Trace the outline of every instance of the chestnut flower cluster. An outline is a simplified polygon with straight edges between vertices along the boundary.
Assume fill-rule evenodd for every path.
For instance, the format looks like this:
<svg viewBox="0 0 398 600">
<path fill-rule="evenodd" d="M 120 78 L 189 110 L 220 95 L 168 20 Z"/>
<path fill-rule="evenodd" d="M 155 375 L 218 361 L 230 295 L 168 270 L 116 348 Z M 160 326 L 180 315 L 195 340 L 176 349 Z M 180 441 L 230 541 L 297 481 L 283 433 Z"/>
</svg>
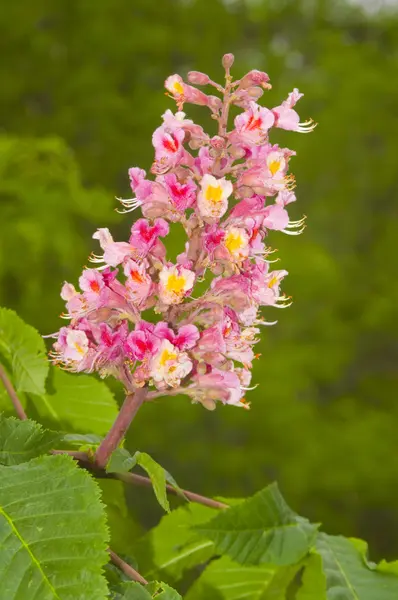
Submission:
<svg viewBox="0 0 398 600">
<path fill-rule="evenodd" d="M 266 244 L 268 230 L 277 230 L 290 235 L 300 234 L 304 220 L 290 221 L 286 207 L 295 200 L 293 175 L 288 175 L 289 160 L 295 153 L 270 142 L 269 133 L 272 127 L 301 132 L 311 132 L 315 125 L 312 121 L 301 123 L 294 107 L 302 95 L 296 88 L 281 105 L 269 110 L 256 102 L 270 86 L 267 73 L 253 70 L 235 82 L 229 72 L 235 57 L 229 53 L 223 57 L 225 86 L 214 83 L 205 73 L 189 72 L 187 84 L 179 75 L 168 76 L 165 85 L 168 94 L 177 102 L 177 112 L 166 111 L 152 138 L 155 154 L 151 179 L 138 166 L 128 170 L 134 198 L 120 200 L 126 213 L 140 208 L 143 216 L 133 223 L 129 241 L 114 241 L 108 228 L 101 228 L 93 236 L 99 243 L 103 253 L 90 257 L 96 268 L 85 268 L 79 280 L 80 292 L 70 283 L 63 284 L 61 295 L 65 301 L 70 324 L 58 331 L 51 355 L 53 361 L 74 372 L 97 372 L 103 377 L 112 375 L 122 381 L 128 391 L 147 386 L 150 399 L 162 395 L 185 394 L 212 410 L 217 400 L 225 404 L 248 407 L 243 395 L 250 387 L 252 363 L 261 325 L 267 324 L 258 312 L 262 306 L 286 307 L 290 300 L 280 292 L 280 285 L 287 272 L 283 270 L 270 270 L 270 249 Z M 218 134 L 211 137 L 181 111 L 185 102 L 206 106 L 218 125 Z M 184 249 L 174 262 L 168 261 L 163 240 L 168 236 L 170 223 L 181 223 L 188 237 Z M 234 128 L 228 131 L 228 111 L 233 104 L 243 110 L 234 120 Z M 205 94 L 195 86 L 211 86 L 219 95 Z M 149 322 L 142 314 L 152 308 L 154 317 Z M 205 291 L 195 296 L 197 284 Z"/>
</svg>

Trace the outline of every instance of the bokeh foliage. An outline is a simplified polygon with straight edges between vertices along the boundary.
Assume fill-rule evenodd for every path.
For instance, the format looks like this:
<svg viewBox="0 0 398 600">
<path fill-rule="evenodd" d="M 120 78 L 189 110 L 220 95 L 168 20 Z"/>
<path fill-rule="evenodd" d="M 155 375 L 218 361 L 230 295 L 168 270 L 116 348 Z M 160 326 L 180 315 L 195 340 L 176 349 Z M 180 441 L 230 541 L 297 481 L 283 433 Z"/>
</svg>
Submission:
<svg viewBox="0 0 398 600">
<path fill-rule="evenodd" d="M 0 25 L 2 53 L 0 103 L 0 304 L 15 308 L 25 319 L 47 334 L 59 326 L 59 286 L 65 278 L 74 282 L 94 245 L 90 238 L 96 227 L 109 225 L 118 237 L 127 234 L 132 216 L 122 218 L 113 213 L 115 195 L 128 196 L 126 169 L 133 164 L 148 168 L 152 160 L 150 136 L 165 109 L 173 106 L 161 90 L 167 74 L 195 69 L 220 77 L 219 57 L 228 50 L 236 54 L 235 74 L 255 67 L 268 71 L 274 88 L 263 101 L 274 106 L 295 86 L 307 94 L 299 106 L 302 117 L 312 116 L 320 125 L 311 136 L 281 132 L 278 141 L 298 150 L 292 166 L 298 181 L 298 203 L 291 211 L 293 219 L 308 214 L 308 226 L 301 238 L 271 236 L 289 273 L 284 288 L 295 300 L 289 310 L 266 312 L 266 318 L 279 320 L 278 326 L 264 330 L 261 359 L 255 365 L 254 380 L 261 385 L 247 397 L 253 405 L 250 413 L 223 407 L 211 414 L 181 398 L 146 405 L 129 435 L 129 448 L 149 451 L 184 485 L 209 494 L 246 495 L 276 478 L 290 504 L 315 521 L 323 521 L 328 531 L 367 538 L 380 554 L 391 556 L 398 553 L 397 469 L 395 465 L 398 374 L 398 269 L 395 258 L 398 221 L 396 150 L 398 127 L 396 74 L 398 63 L 398 17 L 393 14 L 368 17 L 346 3 L 323 0 L 232 1 L 210 0 L 117 0 L 95 3 L 88 0 L 14 0 L 1 6 Z M 187 107 L 191 117 L 200 118 L 201 111 Z M 152 505 L 144 508 L 148 522 L 152 519 Z M 132 502 L 147 503 L 131 490 Z"/>
</svg>

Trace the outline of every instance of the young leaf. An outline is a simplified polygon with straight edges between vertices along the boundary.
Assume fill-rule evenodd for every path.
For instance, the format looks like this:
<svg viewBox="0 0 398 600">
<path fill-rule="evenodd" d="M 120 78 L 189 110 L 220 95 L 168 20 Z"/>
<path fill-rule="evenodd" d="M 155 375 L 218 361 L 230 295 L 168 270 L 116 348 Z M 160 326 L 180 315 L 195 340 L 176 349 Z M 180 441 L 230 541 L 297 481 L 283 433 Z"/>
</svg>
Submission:
<svg viewBox="0 0 398 600">
<path fill-rule="evenodd" d="M 137 452 L 133 455 L 138 465 L 140 465 L 147 473 L 151 480 L 155 495 L 159 503 L 166 512 L 170 512 L 170 505 L 167 496 L 165 471 L 148 453 Z"/>
<path fill-rule="evenodd" d="M 156 497 L 159 503 L 166 512 L 170 512 L 170 505 L 167 497 L 166 484 L 167 481 L 172 481 L 174 486 L 178 491 L 180 489 L 171 475 L 148 454 L 137 451 L 133 456 L 125 448 L 119 448 L 113 452 L 105 470 L 109 473 L 117 472 L 122 473 L 128 472 L 137 464 L 143 468 L 147 473 L 151 480 Z"/>
<path fill-rule="evenodd" d="M 282 497 L 276 484 L 271 484 L 247 500 L 218 514 L 209 522 L 195 528 L 205 536 L 214 541 L 217 551 L 223 554 L 227 554 L 234 560 L 242 564 L 255 564 L 268 563 L 279 566 L 294 564 L 303 558 L 314 542 L 318 526 L 299 516 L 290 509 Z"/>
<path fill-rule="evenodd" d="M 0 352 L 10 364 L 12 371 L 12 377 L 17 392 L 28 392 L 36 394 L 45 394 L 45 382 L 49 367 L 46 355 L 46 351 L 43 339 L 37 331 L 32 327 L 24 322 L 14 311 L 0 307 Z"/>
<path fill-rule="evenodd" d="M 129 582 L 119 585 L 117 592 L 110 598 L 113 600 L 152 600 L 154 597 L 157 600 L 182 600 L 182 598 L 178 592 L 167 585 L 163 583 L 154 582 L 149 584 L 148 586 L 144 586 L 136 582 Z"/>
<path fill-rule="evenodd" d="M 35 407 L 39 415 L 55 428 L 84 434 L 88 431 L 97 435 L 105 435 L 113 424 L 118 412 L 118 407 L 113 395 L 104 382 L 99 381 L 92 376 L 80 374 L 70 374 L 55 367 L 51 372 L 53 385 L 56 393 L 34 398 Z"/>
<path fill-rule="evenodd" d="M 129 451 L 124 448 L 117 448 L 112 454 L 106 467 L 107 473 L 125 473 L 130 471 L 137 463 L 136 455 L 132 456 Z"/>
<path fill-rule="evenodd" d="M 157 582 L 150 582 L 146 588 L 152 594 L 151 598 L 155 598 L 158 600 L 182 600 L 182 599 L 179 593 L 166 584 Z"/>
<path fill-rule="evenodd" d="M 367 547 L 365 543 L 357 540 L 353 541 L 340 536 L 330 536 L 323 533 L 318 536 L 316 547 L 319 556 L 318 560 L 311 559 L 303 575 L 302 586 L 298 594 L 298 600 L 333 600 L 337 597 L 342 600 L 396 600 L 398 596 L 398 578 L 395 564 L 391 564 L 391 570 L 386 569 L 385 561 L 378 566 L 368 562 L 365 553 Z"/>
<path fill-rule="evenodd" d="M 80 449 L 89 447 L 93 448 L 99 445 L 104 438 L 95 434 L 84 434 L 72 433 L 70 434 L 64 434 L 61 441 L 65 442 L 69 446 L 76 447 Z"/>
<path fill-rule="evenodd" d="M 250 567 L 240 565 L 225 556 L 210 563 L 205 570 L 186 595 L 186 600 L 207 600 L 211 598 L 223 600 L 237 600 L 244 598 L 252 600 L 285 600 L 288 587 L 301 565 L 299 564 L 287 567 L 260 566 Z"/>
<path fill-rule="evenodd" d="M 118 586 L 116 590 L 112 592 L 111 596 L 111 600 L 152 600 L 152 596 L 147 590 L 144 586 L 139 583 L 130 581 L 125 583 Z"/>
<path fill-rule="evenodd" d="M 192 531 L 192 525 L 205 522 L 215 513 L 214 509 L 201 505 L 192 503 L 178 508 L 162 518 L 157 526 L 151 530 L 138 542 L 136 552 L 140 559 L 139 570 L 147 579 L 158 578 L 175 581 L 179 580 L 186 570 L 206 562 L 214 555 L 214 543 L 204 539 Z"/>
<path fill-rule="evenodd" d="M 50 450 L 56 447 L 62 436 L 55 432 L 44 430 L 39 424 L 29 420 L 21 421 L 13 417 L 6 418 L 0 415 L 0 464 L 9 466 L 19 464 L 46 453 Z"/>
<path fill-rule="evenodd" d="M 39 457 L 23 464 L 11 467 L 0 466 L 0 600 L 10 600 L 20 598 L 24 600 L 93 600 L 104 600 L 107 596 L 107 585 L 102 573 L 102 567 L 107 561 L 108 532 L 106 527 L 104 508 L 100 500 L 99 488 L 89 474 L 78 467 L 70 457 L 63 455 Z"/>
</svg>

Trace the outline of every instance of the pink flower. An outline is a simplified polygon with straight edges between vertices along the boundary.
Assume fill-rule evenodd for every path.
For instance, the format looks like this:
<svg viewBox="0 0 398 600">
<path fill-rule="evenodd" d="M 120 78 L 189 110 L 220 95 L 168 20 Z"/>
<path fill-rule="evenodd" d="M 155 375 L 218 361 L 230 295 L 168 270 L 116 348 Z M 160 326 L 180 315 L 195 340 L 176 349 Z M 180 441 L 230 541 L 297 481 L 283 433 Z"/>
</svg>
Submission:
<svg viewBox="0 0 398 600">
<path fill-rule="evenodd" d="M 169 232 L 169 225 L 163 218 L 156 218 L 152 227 L 147 219 L 140 219 L 135 222 L 131 228 L 130 245 L 136 249 L 141 257 L 145 257 L 154 250 L 155 246 L 158 245 L 158 237 L 165 237 Z"/>
<path fill-rule="evenodd" d="M 233 190 L 232 182 L 225 179 L 226 178 L 217 179 L 211 175 L 205 174 L 202 179 L 201 184 L 201 190 L 198 197 L 198 209 L 201 216 L 205 218 L 218 219 L 224 215 L 228 207 L 228 198 L 231 194 Z"/>
<path fill-rule="evenodd" d="M 233 371 L 225 371 L 218 369 L 213 369 L 208 373 L 195 375 L 192 379 L 193 383 L 186 391 L 193 397 L 194 401 L 202 403 L 204 407 L 210 410 L 215 410 L 216 402 L 218 400 L 225 404 L 232 404 L 236 406 L 246 407 L 242 401 L 243 395 L 239 378 Z"/>
<path fill-rule="evenodd" d="M 106 290 L 102 275 L 95 269 L 85 269 L 79 279 L 79 283 L 80 287 L 84 293 L 84 296 L 87 301 L 91 303 L 99 303 L 100 299 L 103 295 L 102 292 Z"/>
<path fill-rule="evenodd" d="M 278 204 L 274 204 L 269 206 L 264 209 L 264 219 L 262 225 L 264 227 L 267 229 L 277 230 L 281 231 L 285 230 L 289 223 L 289 217 L 287 211 L 283 207 Z"/>
<path fill-rule="evenodd" d="M 162 387 L 162 384 L 175 388 L 179 386 L 182 379 L 186 377 L 192 370 L 193 364 L 189 358 L 187 353 L 181 351 L 168 340 L 164 339 L 155 355 L 152 357 L 150 367 L 150 374 L 157 386 Z"/>
<path fill-rule="evenodd" d="M 306 133 L 312 131 L 317 126 L 311 119 L 300 124 L 300 119 L 298 114 L 293 108 L 297 102 L 303 95 L 296 87 L 289 95 L 287 99 L 279 106 L 272 109 L 272 111 L 275 116 L 275 126 L 283 129 Z"/>
<path fill-rule="evenodd" d="M 181 128 L 168 128 L 162 126 L 155 130 L 152 139 L 153 145 L 155 149 L 155 159 L 161 164 L 163 169 L 166 170 L 171 167 L 175 167 L 183 153 L 183 147 L 182 143 L 185 136 L 185 131 Z"/>
<path fill-rule="evenodd" d="M 159 277 L 159 296 L 162 302 L 167 305 L 181 303 L 186 295 L 190 293 L 194 284 L 195 278 L 195 273 L 192 271 L 178 265 L 171 265 L 169 266 L 164 266 L 160 272 Z"/>
<path fill-rule="evenodd" d="M 177 111 L 166 109 L 152 139 L 156 157 L 148 174 L 137 166 L 128 171 L 133 198 L 119 200 L 127 213 L 140 208 L 143 216 L 133 223 L 128 241 L 115 241 L 107 227 L 100 228 L 92 236 L 99 241 L 103 254 L 89 258 L 98 268 L 84 269 L 79 281 L 81 293 L 70 283 L 64 283 L 61 293 L 71 323 L 54 335 L 52 360 L 66 369 L 77 372 L 97 372 L 102 377 L 111 375 L 120 380 L 129 393 L 142 386 L 150 390 L 150 396 L 185 394 L 212 410 L 218 402 L 248 408 L 242 393 L 249 389 L 254 348 L 259 340 L 259 325 L 273 325 L 259 316 L 261 306 L 286 307 L 290 301 L 280 290 L 282 280 L 288 273 L 283 269 L 270 271 L 269 248 L 266 244 L 269 229 L 296 236 L 304 229 L 304 219 L 290 222 L 286 206 L 295 200 L 293 175 L 288 172 L 293 151 L 271 143 L 272 127 L 309 132 L 314 126 L 311 121 L 301 123 L 293 107 L 302 95 L 295 89 L 281 105 L 271 110 L 257 103 L 265 91 L 271 87 L 266 73 L 254 69 L 235 82 L 230 72 L 235 57 L 227 53 L 223 59 L 226 80 L 220 86 L 203 73 L 190 71 L 187 84 L 177 73 L 166 78 L 167 95 L 176 101 Z M 218 130 L 209 135 L 181 111 L 185 102 L 203 106 L 218 123 Z M 230 104 L 242 109 L 231 129 L 226 120 Z M 172 263 L 164 242 L 170 232 L 169 222 L 178 224 L 173 228 Z M 202 93 L 195 85 L 211 85 L 215 95 Z M 187 237 L 179 249 L 174 245 L 183 231 Z M 141 317 L 152 308 L 150 322 Z"/>
<path fill-rule="evenodd" d="M 101 247 L 104 251 L 103 256 L 94 255 L 90 260 L 95 263 L 104 263 L 109 266 L 115 267 L 122 263 L 128 257 L 133 257 L 135 254 L 134 248 L 126 242 L 114 242 L 108 228 L 102 228 L 97 230 L 93 235 L 93 239 L 98 239 Z"/>
<path fill-rule="evenodd" d="M 69 315 L 79 314 L 84 307 L 85 301 L 82 294 L 78 293 L 73 285 L 69 283 L 65 282 L 63 286 L 60 294 L 62 299 L 66 301 L 66 307 Z"/>
<path fill-rule="evenodd" d="M 230 136 L 231 141 L 250 144 L 260 144 L 266 142 L 268 134 L 268 130 L 273 126 L 275 119 L 274 114 L 269 110 L 260 106 L 254 102 L 250 102 L 250 106 L 249 109 L 235 118 L 235 129 L 234 136 Z"/>
<path fill-rule="evenodd" d="M 124 273 L 127 279 L 125 285 L 127 292 L 127 299 L 135 304 L 140 308 L 145 309 L 145 304 L 153 289 L 154 285 L 151 278 L 147 272 L 147 264 L 144 262 L 139 263 L 129 259 L 124 266 Z"/>
<path fill-rule="evenodd" d="M 164 182 L 170 199 L 174 207 L 181 212 L 193 206 L 196 200 L 196 186 L 192 179 L 188 178 L 185 182 L 181 183 L 173 172 L 164 176 Z"/>
</svg>

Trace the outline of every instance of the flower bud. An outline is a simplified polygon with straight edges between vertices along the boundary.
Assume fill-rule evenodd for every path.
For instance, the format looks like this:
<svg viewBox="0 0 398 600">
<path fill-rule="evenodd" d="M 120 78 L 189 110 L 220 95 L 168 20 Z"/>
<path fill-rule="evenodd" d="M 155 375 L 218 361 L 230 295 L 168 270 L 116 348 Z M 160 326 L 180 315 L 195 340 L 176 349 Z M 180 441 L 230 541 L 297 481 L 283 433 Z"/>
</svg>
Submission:
<svg viewBox="0 0 398 600">
<path fill-rule="evenodd" d="M 216 135 L 217 136 L 213 136 L 210 141 L 211 145 L 214 149 L 221 149 L 225 147 L 225 140 L 223 137 Z"/>
<path fill-rule="evenodd" d="M 220 110 L 222 107 L 222 103 L 221 99 L 216 96 L 211 95 L 209 96 L 208 97 L 208 106 L 214 111 Z"/>
<path fill-rule="evenodd" d="M 256 70 L 252 70 L 243 77 L 240 82 L 239 89 L 247 89 L 248 87 L 260 85 L 266 89 L 272 87 L 268 83 L 270 78 L 267 73 L 260 71 Z"/>
<path fill-rule="evenodd" d="M 234 56 L 232 53 L 228 53 L 224 55 L 222 59 L 222 65 L 225 70 L 229 70 L 232 66 L 234 62 Z"/>
<path fill-rule="evenodd" d="M 195 71 L 190 71 L 188 74 L 188 80 L 191 84 L 198 85 L 206 85 L 209 83 L 210 79 L 207 75 L 201 72 Z"/>
<path fill-rule="evenodd" d="M 246 91 L 252 100 L 256 101 L 262 96 L 264 92 L 261 88 L 257 86 L 252 86 L 254 87 L 249 87 Z"/>
</svg>

